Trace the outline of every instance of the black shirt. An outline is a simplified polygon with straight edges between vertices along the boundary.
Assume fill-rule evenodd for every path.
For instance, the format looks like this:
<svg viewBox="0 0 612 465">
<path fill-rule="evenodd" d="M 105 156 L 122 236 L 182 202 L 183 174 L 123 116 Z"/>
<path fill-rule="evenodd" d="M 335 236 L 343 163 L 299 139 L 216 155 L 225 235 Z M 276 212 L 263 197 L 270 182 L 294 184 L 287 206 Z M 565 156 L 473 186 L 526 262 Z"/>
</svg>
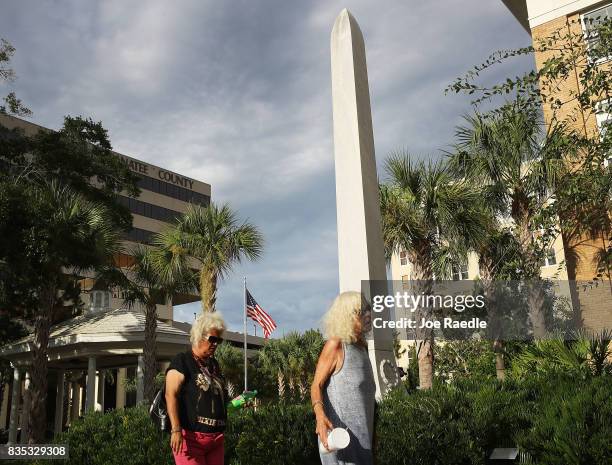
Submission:
<svg viewBox="0 0 612 465">
<path fill-rule="evenodd" d="M 179 416 L 182 428 L 189 431 L 209 433 L 222 432 L 225 428 L 224 423 L 227 417 L 226 407 L 227 395 L 225 388 L 225 381 L 220 371 L 218 362 L 212 357 L 203 360 L 203 372 L 199 367 L 191 351 L 180 353 L 172 360 L 167 371 L 174 369 L 183 374 L 185 378 L 178 395 Z M 222 420 L 224 424 L 213 426 L 205 419 Z"/>
</svg>

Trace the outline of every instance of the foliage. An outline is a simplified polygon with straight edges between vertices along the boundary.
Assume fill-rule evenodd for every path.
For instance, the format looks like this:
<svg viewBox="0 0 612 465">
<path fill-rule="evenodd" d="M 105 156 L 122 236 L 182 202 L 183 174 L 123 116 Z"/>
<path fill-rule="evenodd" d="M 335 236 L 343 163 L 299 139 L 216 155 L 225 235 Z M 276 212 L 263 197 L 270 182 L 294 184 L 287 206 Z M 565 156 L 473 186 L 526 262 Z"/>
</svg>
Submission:
<svg viewBox="0 0 612 465">
<path fill-rule="evenodd" d="M 302 400 L 306 399 L 318 359 L 324 344 L 323 335 L 317 330 L 309 330 L 302 334 L 293 331 L 280 339 L 270 340 L 258 353 L 258 360 L 262 369 L 278 388 L 280 398 L 289 397 Z M 281 388 L 284 382 L 288 383 L 289 391 L 286 395 Z"/>
<path fill-rule="evenodd" d="M 59 435 L 54 439 L 54 443 L 69 445 L 69 465 L 124 465 L 127 460 L 130 464 L 139 465 L 169 465 L 174 464 L 169 445 L 169 434 L 159 432 L 154 425 L 144 407 L 135 407 L 118 410 L 111 410 L 106 413 L 94 412 L 89 412 L 82 418 L 72 423 L 69 430 Z"/>
<path fill-rule="evenodd" d="M 109 220 L 109 213 L 104 205 L 89 201 L 68 187 L 58 185 L 54 180 L 48 184 L 24 186 L 20 205 L 8 201 L 9 209 L 31 209 L 32 215 L 19 225 L 27 228 L 16 230 L 12 218 L 0 217 L 0 235 L 14 239 L 9 243 L 1 242 L 0 247 L 0 259 L 9 265 L 3 273 L 3 278 L 10 278 L 2 283 L 3 304 L 13 318 L 31 316 L 34 328 L 32 350 L 31 387 L 32 393 L 29 426 L 31 440 L 38 442 L 44 439 L 47 385 L 47 349 L 51 324 L 60 315 L 63 308 L 78 308 L 80 289 L 79 279 L 87 272 L 111 264 L 113 254 L 119 247 L 119 232 Z M 26 279 L 19 278 L 16 273 L 26 273 Z M 23 283 L 29 284 L 31 288 L 20 288 Z M 25 299 L 21 302 L 18 295 L 26 295 Z M 24 304 L 32 307 L 23 309 Z M 16 275 L 15 281 L 9 279 Z"/>
<path fill-rule="evenodd" d="M 219 364 L 226 381 L 228 391 L 231 396 L 238 393 L 238 390 L 242 393 L 244 378 L 244 357 L 243 352 L 226 341 L 225 341 L 220 345 L 218 346 L 215 352 L 215 358 Z"/>
<path fill-rule="evenodd" d="M 612 351 L 611 347 L 612 335 L 609 331 L 603 331 L 598 334 L 589 334 L 585 332 L 581 332 L 568 336 L 562 335 L 552 338 L 537 341 L 526 346 L 523 351 L 517 354 L 513 360 L 513 372 L 515 376 L 520 377 L 530 376 L 534 373 L 546 376 L 558 373 L 569 373 L 579 377 L 584 377 L 592 375 L 612 374 Z"/>
<path fill-rule="evenodd" d="M 120 233 L 131 226 L 131 214 L 117 203 L 116 194 L 121 191 L 136 192 L 135 177 L 112 151 L 106 132 L 101 124 L 79 118 L 66 117 L 61 130 L 56 132 L 42 130 L 30 137 L 20 130 L 9 130 L 0 126 L 0 232 L 3 239 L 0 248 L 0 306 L 7 310 L 11 318 L 26 318 L 34 323 L 34 341 L 32 355 L 32 406 L 30 414 L 31 440 L 42 441 L 45 427 L 45 403 L 47 392 L 47 345 L 51 323 L 70 316 L 80 306 L 81 280 L 84 271 L 91 272 L 111 265 L 113 253 L 118 252 Z"/>
<path fill-rule="evenodd" d="M 23 131 L 18 129 L 10 130 L 0 126 L 0 138 L 2 145 L 0 152 L 0 180 L 22 184 L 38 184 L 55 180 L 60 185 L 67 186 L 90 201 L 101 203 L 108 208 L 110 222 L 126 230 L 131 227 L 131 214 L 126 207 L 118 203 L 116 194 L 125 191 L 132 196 L 139 193 L 136 186 L 137 176 L 131 172 L 121 159 L 114 154 L 106 131 L 101 123 L 79 117 L 66 116 L 62 128 L 58 131 L 48 131 L 42 130 L 32 136 L 26 136 Z"/>
<path fill-rule="evenodd" d="M 496 111 L 483 114 L 477 113 L 465 117 L 466 124 L 456 129 L 457 144 L 454 153 L 449 158 L 450 169 L 460 178 L 466 178 L 483 186 L 483 195 L 488 206 L 494 214 L 513 219 L 511 231 L 518 247 L 521 278 L 532 279 L 539 276 L 541 260 L 558 233 L 555 229 L 556 217 L 547 215 L 553 189 L 559 177 L 565 173 L 568 158 L 574 154 L 572 147 L 568 145 L 565 134 L 559 128 L 543 134 L 538 109 L 523 109 L 515 102 L 503 106 Z M 545 231 L 537 235 L 532 234 L 536 231 Z"/>
<path fill-rule="evenodd" d="M 12 82 L 15 78 L 15 72 L 10 66 L 10 61 L 15 52 L 15 48 L 10 43 L 4 39 L 0 37 L 0 82 Z M 0 104 L 0 114 L 11 114 L 19 116 L 28 116 L 32 113 L 28 108 L 24 106 L 20 99 L 19 100 L 14 92 L 11 92 L 3 98 L 4 104 Z"/>
<path fill-rule="evenodd" d="M 458 141 L 455 151 L 449 158 L 451 169 L 461 179 L 466 178 L 483 186 L 483 194 L 492 213 L 502 218 L 511 220 L 512 247 L 517 276 L 527 281 L 529 289 L 527 301 L 532 329 L 535 337 L 543 337 L 547 329 L 546 315 L 540 304 L 544 297 L 540 282 L 541 262 L 559 234 L 558 221 L 553 194 L 561 178 L 568 175 L 571 160 L 575 158 L 575 147 L 562 126 L 556 126 L 545 133 L 541 130 L 539 109 L 521 107 L 518 102 L 506 104 L 493 112 L 465 117 L 467 125 L 457 128 L 456 134 Z M 487 257 L 487 249 L 481 251 L 481 265 L 492 265 Z M 485 266 L 483 275 L 490 274 L 490 270 Z"/>
<path fill-rule="evenodd" d="M 415 294 L 431 295 L 435 276 L 442 279 L 452 276 L 452 266 L 461 266 L 467 259 L 467 253 L 477 248 L 484 238 L 488 227 L 489 216 L 481 206 L 482 196 L 478 187 L 463 179 L 456 179 L 443 163 L 413 163 L 407 153 L 398 153 L 390 156 L 386 162 L 387 182 L 380 184 L 380 204 L 385 252 L 388 260 L 395 252 L 406 251 L 411 265 L 411 283 L 416 288 L 411 291 Z M 432 329 L 416 329 L 413 339 L 423 341 L 417 351 L 419 363 L 419 379 L 422 387 L 427 388 L 433 384 L 433 347 L 434 335 Z M 430 309 L 418 308 L 414 316 L 419 321 L 430 316 Z"/>
<path fill-rule="evenodd" d="M 551 465 L 589 465 L 593 464 L 604 465 L 609 464 L 612 456 L 612 423 L 610 419 L 612 415 L 612 380 L 609 375 L 581 378 L 568 374 L 553 378 L 540 376 L 537 380 L 539 401 L 537 411 L 531 416 L 532 427 L 517 434 L 517 445 L 531 456 L 535 463 Z"/>
<path fill-rule="evenodd" d="M 606 465 L 612 452 L 609 440 L 612 430 L 610 421 L 612 386 L 611 374 L 577 377 L 570 373 L 552 373 L 545 376 L 538 374 L 521 379 L 509 379 L 503 382 L 492 379 L 457 379 L 449 384 L 441 383 L 428 390 L 418 390 L 409 394 L 402 388 L 394 390 L 377 405 L 375 424 L 374 453 L 378 465 L 426 464 L 451 465 L 485 464 L 492 449 L 498 447 L 517 447 L 531 455 L 537 464 L 585 464 Z M 228 465 L 313 464 L 319 461 L 314 425 L 315 419 L 310 405 L 279 402 L 252 409 L 231 410 L 225 437 L 225 461 Z M 157 432 L 144 408 L 136 407 L 106 413 L 88 412 L 85 417 L 74 422 L 68 431 L 56 437 L 55 442 L 70 445 L 70 463 L 87 465 L 124 463 L 127 456 L 132 464 L 172 464 L 168 435 Z"/>
<path fill-rule="evenodd" d="M 417 359 L 416 344 L 412 344 L 408 349 L 408 355 L 409 363 L 407 368 L 405 377 L 402 378 L 402 385 L 410 392 L 417 390 L 419 386 L 419 373 Z"/>
<path fill-rule="evenodd" d="M 130 265 L 124 270 L 113 265 L 101 271 L 97 277 L 96 286 L 113 287 L 121 289 L 124 302 L 129 308 L 138 305 L 144 306 L 145 322 L 145 335 L 143 351 L 144 359 L 144 399 L 149 402 L 153 400 L 155 393 L 155 383 L 154 378 L 157 370 L 156 351 L 157 305 L 172 302 L 173 296 L 179 293 L 186 293 L 193 292 L 196 287 L 195 275 L 189 268 L 187 263 L 188 257 L 171 253 L 158 246 L 159 238 L 155 237 L 152 246 L 137 245 L 130 250 Z"/>
<path fill-rule="evenodd" d="M 8 130 L 0 125 L 0 218 L 4 219 L 1 225 L 4 248 L 0 252 L 0 299 L 3 308 L 8 309 L 11 314 L 21 316 L 39 306 L 38 295 L 41 256 L 46 239 L 34 235 L 54 235 L 59 239 L 63 238 L 49 218 L 60 217 L 54 206 L 45 201 L 45 197 L 54 200 L 44 193 L 50 191 L 49 186 L 57 186 L 57 192 L 71 192 L 87 205 L 89 210 L 95 209 L 98 213 L 104 212 L 106 229 L 127 228 L 131 225 L 131 216 L 128 210 L 116 202 L 115 194 L 123 190 L 136 194 L 136 178 L 112 152 L 106 133 L 101 124 L 79 118 L 66 117 L 63 128 L 58 132 L 42 131 L 33 136 L 27 136 L 20 130 Z M 75 257 L 80 253 L 104 251 L 102 247 L 98 250 L 88 246 L 81 252 L 66 236 L 63 244 L 66 248 L 66 253 Z M 70 289 L 65 288 L 64 293 L 78 291 L 71 282 Z M 69 268 L 72 264 L 62 263 Z M 96 186 L 90 183 L 94 178 Z"/>
<path fill-rule="evenodd" d="M 551 108 L 558 116 L 558 110 L 565 106 L 578 106 L 589 113 L 594 112 L 593 103 L 612 96 L 612 83 L 608 74 L 609 70 L 604 66 L 600 66 L 601 60 L 612 56 L 612 41 L 610 40 L 612 28 L 612 18 L 600 18 L 596 25 L 591 19 L 590 34 L 585 38 L 580 20 L 572 20 L 569 25 L 563 25 L 546 36 L 534 38 L 533 46 L 494 52 L 481 64 L 475 66 L 463 76 L 458 78 L 446 88 L 446 92 L 463 92 L 476 96 L 472 103 L 476 105 L 495 98 L 510 95 L 517 96 L 527 107 L 539 106 L 543 103 Z M 513 58 L 536 53 L 545 59 L 538 70 L 532 70 L 520 76 L 508 78 L 492 86 L 487 86 L 477 82 L 484 72 Z M 559 89 L 568 78 L 575 79 L 576 75 L 579 82 L 577 89 L 567 89 L 570 98 L 562 101 L 559 97 Z M 576 113 L 569 116 L 576 119 Z"/>
<path fill-rule="evenodd" d="M 13 341 L 15 341 L 27 335 L 28 331 L 22 321 L 11 319 L 7 313 L 0 311 L 0 347 Z M 4 391 L 8 385 L 12 382 L 13 369 L 7 359 L 0 359 L 0 398 L 3 398 Z"/>
<path fill-rule="evenodd" d="M 482 340 L 452 340 L 437 344 L 436 354 L 436 379 L 441 382 L 452 381 L 459 379 L 491 379 L 495 377 L 495 354 L 492 349 L 490 341 Z"/>
<path fill-rule="evenodd" d="M 231 271 L 232 267 L 243 259 L 255 260 L 260 257 L 263 247 L 263 238 L 256 226 L 248 222 L 239 223 L 236 213 L 227 204 L 219 206 L 211 203 L 207 208 L 197 205 L 190 205 L 187 211 L 177 219 L 176 224 L 157 236 L 156 245 L 169 254 L 182 257 L 193 257 L 201 266 L 199 273 L 199 288 L 201 296 L 203 311 L 215 311 L 218 281 Z"/>
<path fill-rule="evenodd" d="M 566 374 L 551 376 L 534 376 L 518 381 L 508 380 L 502 383 L 495 380 L 459 380 L 448 385 L 436 385 L 433 390 L 415 392 L 409 395 L 398 389 L 379 404 L 376 426 L 375 449 L 379 465 L 424 464 L 484 464 L 492 449 L 496 447 L 517 447 L 531 456 L 539 464 L 607 464 L 611 453 L 609 438 L 612 433 L 612 425 L 609 420 L 611 411 L 612 380 L 609 375 L 579 378 Z"/>
<path fill-rule="evenodd" d="M 136 376 L 132 377 L 127 377 L 123 379 L 123 385 L 126 393 L 134 393 L 137 391 L 137 387 L 138 381 Z M 153 383 L 154 389 L 157 390 L 161 389 L 164 385 L 165 381 L 165 373 L 160 372 L 155 375 Z"/>
<path fill-rule="evenodd" d="M 316 436 L 313 432 L 315 421 L 310 405 L 279 403 L 261 407 L 254 411 L 250 409 L 238 412 L 230 417 L 226 434 L 226 462 L 230 465 L 282 465 L 290 463 L 297 465 L 308 465 L 319 463 L 319 457 Z"/>
<path fill-rule="evenodd" d="M 527 421 L 526 395 L 510 383 L 500 383 L 496 381 L 473 381 L 461 380 L 448 385 L 437 385 L 426 391 L 420 390 L 408 395 L 403 390 L 396 390 L 379 404 L 376 431 L 375 450 L 379 465 L 424 464 L 483 464 L 491 449 L 512 440 L 514 434 L 526 427 Z"/>
<path fill-rule="evenodd" d="M 603 128 L 599 134 L 588 128 L 598 113 L 610 113 L 612 92 L 612 76 L 607 61 L 612 54 L 612 17 L 575 19 L 544 36 L 534 38 L 533 46 L 495 52 L 483 63 L 478 65 L 447 87 L 446 92 L 463 92 L 476 96 L 472 103 L 476 108 L 485 101 L 512 96 L 520 110 L 528 113 L 545 111 L 548 133 L 563 133 L 565 137 L 559 138 L 559 146 L 564 146 L 580 155 L 571 160 L 571 168 L 556 180 L 553 192 L 556 200 L 541 212 L 551 218 L 560 218 L 560 227 L 569 246 L 569 257 L 573 262 L 582 258 L 573 250 L 572 244 L 578 244 L 585 238 L 597 241 L 600 245 L 594 259 L 596 270 L 594 281 L 610 276 L 612 264 L 612 165 L 604 163 L 612 151 L 612 132 Z M 538 69 L 516 77 L 510 77 L 492 86 L 484 85 L 480 81 L 484 73 L 515 57 L 536 54 L 540 62 Z M 578 80 L 577 85 L 566 85 L 568 81 Z M 588 32 L 584 34 L 582 20 Z"/>
<path fill-rule="evenodd" d="M 381 194 L 381 211 L 383 223 L 383 236 L 387 258 L 402 249 L 407 251 L 414 266 L 423 261 L 430 262 L 420 266 L 430 266 L 435 274 L 440 277 L 451 277 L 451 264 L 459 264 L 469 250 L 473 250 L 484 235 L 484 227 L 488 220 L 479 207 L 482 193 L 470 183 L 456 180 L 443 163 L 413 163 L 407 153 L 398 153 L 390 156 L 385 163 L 388 181 L 380 186 Z"/>
</svg>

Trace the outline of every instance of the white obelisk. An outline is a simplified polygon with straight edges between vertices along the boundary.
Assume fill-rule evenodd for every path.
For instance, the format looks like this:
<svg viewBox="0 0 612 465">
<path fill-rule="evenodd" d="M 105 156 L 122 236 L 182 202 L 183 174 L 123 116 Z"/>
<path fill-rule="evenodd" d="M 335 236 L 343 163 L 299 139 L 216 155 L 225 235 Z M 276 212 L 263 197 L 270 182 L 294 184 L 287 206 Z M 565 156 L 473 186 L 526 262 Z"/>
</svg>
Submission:
<svg viewBox="0 0 612 465">
<path fill-rule="evenodd" d="M 386 291 L 386 269 L 382 236 L 378 186 L 364 40 L 358 24 L 348 10 L 344 9 L 336 19 L 331 35 L 331 57 L 337 216 L 340 291 L 361 290 L 369 297 Z M 391 329 L 374 329 L 369 341 L 369 351 L 376 382 L 378 400 L 388 387 L 397 382 L 397 373 L 393 348 L 393 335 Z M 389 311 L 373 314 L 373 318 L 389 319 Z"/>
</svg>

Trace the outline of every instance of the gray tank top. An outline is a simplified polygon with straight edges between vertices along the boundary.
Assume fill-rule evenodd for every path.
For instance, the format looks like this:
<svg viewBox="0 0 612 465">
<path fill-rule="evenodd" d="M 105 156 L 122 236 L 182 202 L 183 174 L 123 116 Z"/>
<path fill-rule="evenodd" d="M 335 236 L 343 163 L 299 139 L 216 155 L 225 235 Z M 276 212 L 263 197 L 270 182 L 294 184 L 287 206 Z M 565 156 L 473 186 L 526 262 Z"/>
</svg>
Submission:
<svg viewBox="0 0 612 465">
<path fill-rule="evenodd" d="M 348 447 L 342 450 L 327 454 L 321 454 L 321 464 L 326 465 L 373 465 L 372 444 L 375 397 L 375 386 L 373 374 L 367 348 L 356 345 L 343 343 L 344 362 L 339 372 L 331 375 L 324 389 L 323 400 L 325 411 L 333 426 L 347 429 L 350 436 L 350 443 Z"/>
</svg>

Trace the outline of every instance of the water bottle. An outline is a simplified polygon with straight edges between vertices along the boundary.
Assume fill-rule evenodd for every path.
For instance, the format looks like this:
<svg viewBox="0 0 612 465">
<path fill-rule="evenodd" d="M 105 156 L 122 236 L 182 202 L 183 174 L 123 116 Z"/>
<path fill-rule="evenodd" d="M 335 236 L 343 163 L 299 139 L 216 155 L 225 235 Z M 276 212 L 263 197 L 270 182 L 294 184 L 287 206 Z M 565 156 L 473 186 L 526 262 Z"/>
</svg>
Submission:
<svg viewBox="0 0 612 465">
<path fill-rule="evenodd" d="M 243 406 L 249 401 L 255 398 L 257 394 L 257 390 L 252 390 L 254 391 L 247 391 L 231 400 L 229 406 L 233 408 L 239 408 Z"/>
</svg>

